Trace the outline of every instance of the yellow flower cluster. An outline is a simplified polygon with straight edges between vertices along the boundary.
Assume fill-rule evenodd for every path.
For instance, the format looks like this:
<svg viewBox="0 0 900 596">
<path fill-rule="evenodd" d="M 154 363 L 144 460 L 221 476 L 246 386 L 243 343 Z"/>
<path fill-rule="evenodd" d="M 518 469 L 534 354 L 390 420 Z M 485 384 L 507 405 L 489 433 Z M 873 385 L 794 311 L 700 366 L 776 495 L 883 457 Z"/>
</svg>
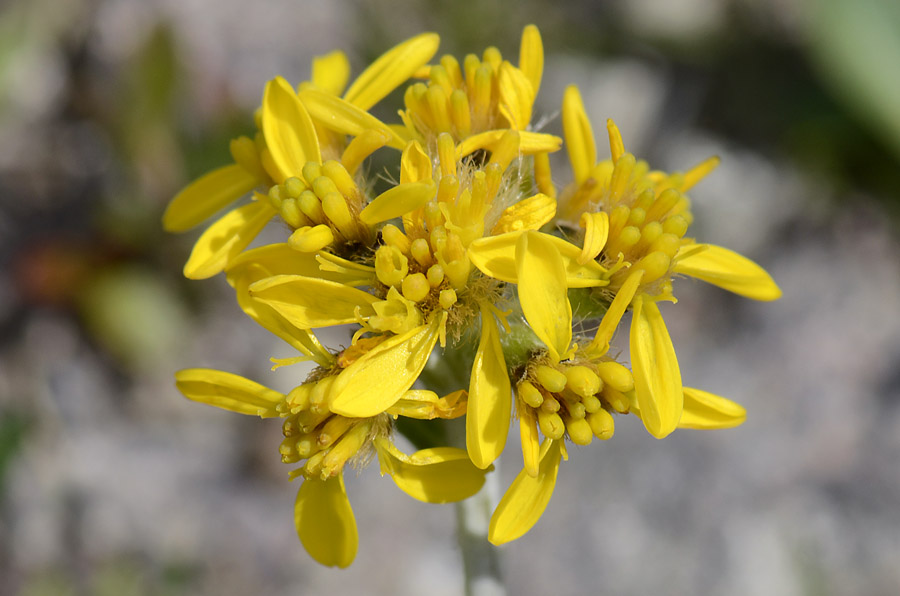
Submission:
<svg viewBox="0 0 900 596">
<path fill-rule="evenodd" d="M 302 478 L 294 515 L 300 540 L 317 562 L 344 567 L 352 563 L 357 547 L 356 525 L 343 482 L 344 466 L 365 464 L 373 455 L 403 491 L 425 502 L 452 502 L 474 495 L 504 449 L 512 420 L 518 419 L 524 466 L 492 516 L 488 538 L 497 545 L 520 537 L 538 521 L 552 494 L 561 460 L 567 457 L 565 438 L 580 446 L 613 436 L 615 414 L 637 414 L 653 437 L 662 438 L 677 428 L 726 428 L 743 422 L 744 408 L 719 396 L 683 386 L 676 355 L 656 302 L 674 299 L 671 282 L 678 276 L 691 276 L 757 300 L 773 300 L 781 293 L 762 268 L 730 251 L 689 238 L 690 202 L 685 193 L 717 164 L 712 159 L 683 174 L 658 173 L 626 151 L 614 123 L 608 122 L 611 159 L 597 162 L 593 134 L 576 87 L 567 89 L 562 106 L 564 135 L 575 179 L 558 194 L 551 180 L 549 154 L 561 148 L 562 138 L 532 130 L 532 111 L 543 73 L 543 46 L 536 26 L 523 31 L 517 66 L 504 59 L 496 47 L 460 60 L 447 55 L 432 63 L 439 41 L 435 34 L 418 35 L 385 53 L 350 84 L 347 58 L 339 51 L 314 60 L 311 79 L 294 87 L 280 76 L 266 84 L 254 137 L 235 138 L 230 147 L 234 162 L 197 179 L 174 198 L 162 219 L 168 231 L 186 231 L 251 193 L 251 200 L 229 210 L 202 233 L 184 268 L 186 277 L 202 280 L 223 271 L 245 313 L 302 354 L 278 365 L 307 359 L 316 365 L 311 374 L 286 395 L 228 372 L 190 368 L 176 374 L 177 387 L 189 398 L 235 412 L 283 419 L 282 461 L 300 466 L 290 475 Z M 405 455 L 390 441 L 396 419 L 454 419 L 465 415 L 466 450 L 438 446 Z M 383 123 L 368 110 L 409 80 L 397 123 Z M 630 366 L 609 354 L 610 343 L 625 313 L 630 311 Z M 366 160 L 378 150 L 398 158 L 388 186 L 366 173 Z M 349 346 L 329 348 L 321 344 L 314 330 L 340 325 L 354 329 Z M 446 396 L 414 387 L 427 367 L 457 389 Z M 247 248 L 272 219 L 285 231 L 283 243 Z M 579 316 L 574 318 L 570 295 L 580 299 Z"/>
</svg>

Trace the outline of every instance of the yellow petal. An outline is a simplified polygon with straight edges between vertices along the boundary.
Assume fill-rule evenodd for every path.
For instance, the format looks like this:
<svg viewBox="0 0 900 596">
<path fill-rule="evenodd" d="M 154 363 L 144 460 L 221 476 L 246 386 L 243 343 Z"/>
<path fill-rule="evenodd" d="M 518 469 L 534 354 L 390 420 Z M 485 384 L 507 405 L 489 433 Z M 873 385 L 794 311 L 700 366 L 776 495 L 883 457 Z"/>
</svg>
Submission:
<svg viewBox="0 0 900 596">
<path fill-rule="evenodd" d="M 175 196 L 166 209 L 162 219 L 163 227 L 169 232 L 182 232 L 194 227 L 227 205 L 239 199 L 261 183 L 258 178 L 237 164 L 232 164 L 212 171 L 194 181 Z"/>
<path fill-rule="evenodd" d="M 518 282 L 518 295 L 522 310 L 529 325 L 538 337 L 545 343 L 553 360 L 558 363 L 568 351 L 572 336 L 572 310 L 568 299 L 564 263 L 550 236 L 530 231 L 521 235 L 517 242 L 515 254 Z"/>
<path fill-rule="evenodd" d="M 371 417 L 383 412 L 396 403 L 417 379 L 425 365 L 438 339 L 442 318 L 435 316 L 432 322 L 414 329 L 402 335 L 398 335 L 380 344 L 342 371 L 331 387 L 330 395 L 331 411 L 349 417 Z"/>
<path fill-rule="evenodd" d="M 562 109 L 563 128 L 566 146 L 572 166 L 576 183 L 581 184 L 587 179 L 591 170 L 597 162 L 596 155 L 596 146 L 590 123 L 587 117 L 579 91 L 576 86 L 570 86 L 565 90 Z"/>
<path fill-rule="evenodd" d="M 448 447 L 442 447 L 420 450 L 410 456 L 404 454 L 388 441 L 384 440 L 376 444 L 380 458 L 382 475 L 389 474 L 400 489 L 417 500 L 429 503 L 443 503 L 460 501 L 477 493 L 483 485 L 486 471 L 475 467 L 464 450 Z"/>
<path fill-rule="evenodd" d="M 486 237 L 475 241 L 469 246 L 468 255 L 472 263 L 486 275 L 510 283 L 517 283 L 518 277 L 516 262 L 516 244 L 523 231 Z M 581 249 L 555 236 L 544 235 L 555 247 L 562 258 L 566 277 L 567 288 L 597 287 L 608 285 L 607 271 L 594 260 L 583 265 L 577 262 L 581 254 Z"/>
<path fill-rule="evenodd" d="M 753 261 L 737 253 L 719 246 L 706 244 L 698 245 L 688 245 L 682 248 L 683 252 L 687 250 L 697 251 L 684 258 L 675 258 L 674 273 L 691 276 L 745 297 L 762 301 L 771 301 L 780 298 L 783 293 L 768 273 Z"/>
<path fill-rule="evenodd" d="M 603 317 L 598 327 L 595 337 L 586 349 L 589 355 L 600 356 L 608 351 L 609 345 L 623 315 L 633 299 L 644 273 L 641 269 L 630 273 L 625 282 L 619 290 Z"/>
<path fill-rule="evenodd" d="M 371 226 L 381 222 L 401 216 L 422 206 L 435 195 L 436 188 L 433 181 L 429 180 L 424 182 L 417 182 L 395 186 L 384 192 L 370 202 L 362 211 L 359 216 L 361 221 Z"/>
<path fill-rule="evenodd" d="M 660 439 L 671 433 L 677 426 L 682 414 L 683 404 L 682 382 L 675 351 L 663 319 L 656 304 L 650 300 L 640 296 L 635 299 L 630 337 L 631 355 L 636 397 L 644 424 L 650 434 Z"/>
<path fill-rule="evenodd" d="M 391 137 L 390 146 L 401 150 L 407 142 L 389 127 L 367 112 L 352 104 L 338 97 L 313 89 L 305 89 L 299 93 L 300 99 L 308 111 L 311 117 L 329 129 L 355 137 L 370 129 L 382 131 Z"/>
<path fill-rule="evenodd" d="M 275 211 L 268 203 L 256 201 L 229 212 L 209 227 L 197 241 L 184 268 L 184 276 L 193 279 L 204 279 L 214 276 L 225 268 L 229 261 L 244 249 L 256 236 L 274 215 Z"/>
<path fill-rule="evenodd" d="M 358 77 L 347 91 L 344 98 L 349 102 L 363 110 L 368 110 L 411 77 L 418 69 L 432 58 L 438 49 L 440 39 L 438 35 L 433 33 L 423 33 L 399 44 L 378 58 Z"/>
<path fill-rule="evenodd" d="M 535 93 L 531 83 L 521 70 L 504 61 L 501 66 L 499 76 L 499 110 L 507 119 L 514 130 L 524 130 L 530 122 Z"/>
<path fill-rule="evenodd" d="M 334 51 L 323 56 L 318 56 L 313 59 L 311 81 L 314 85 L 324 91 L 338 96 L 345 88 L 349 79 L 350 65 L 346 55 L 340 51 Z"/>
<path fill-rule="evenodd" d="M 537 27 L 533 25 L 527 25 L 524 29 L 521 38 L 519 60 L 519 67 L 531 84 L 535 96 L 538 92 L 542 77 L 544 58 L 543 48 L 540 33 Z"/>
<path fill-rule="evenodd" d="M 547 153 L 556 151 L 560 149 L 562 142 L 561 138 L 550 134 L 519 130 L 519 152 L 523 155 L 533 155 L 539 153 Z M 456 154 L 458 160 L 480 149 L 491 151 L 500 142 L 507 130 L 506 129 L 487 131 L 470 136 L 461 141 L 456 148 Z"/>
<path fill-rule="evenodd" d="M 523 469 L 502 498 L 490 520 L 488 539 L 493 545 L 500 545 L 516 539 L 528 532 L 537 522 L 551 499 L 558 473 L 561 458 L 559 441 L 545 440 L 541 450 L 541 457 L 537 477 L 532 477 Z"/>
<path fill-rule="evenodd" d="M 746 411 L 740 404 L 714 394 L 694 388 L 684 387 L 684 408 L 678 428 L 707 429 L 722 429 L 735 427 L 743 423 L 746 418 Z"/>
<path fill-rule="evenodd" d="M 357 289 L 335 282 L 296 275 L 277 275 L 254 283 L 249 287 L 250 293 L 254 298 L 271 307 L 294 325 L 302 329 L 331 326 L 356 322 L 358 313 L 362 316 L 370 316 L 375 313 L 371 305 L 378 301 L 377 297 Z"/>
<path fill-rule="evenodd" d="M 432 164 L 431 159 L 418 142 L 412 141 L 405 147 L 401 156 L 400 175 L 400 184 L 432 180 Z"/>
<path fill-rule="evenodd" d="M 606 212 L 601 211 L 592 213 L 584 212 L 581 217 L 580 222 L 581 227 L 585 228 L 585 236 L 581 255 L 578 262 L 583 264 L 596 258 L 600 253 L 607 242 L 609 231 L 609 218 Z"/>
<path fill-rule="evenodd" d="M 255 382 L 235 374 L 209 369 L 197 368 L 178 371 L 175 375 L 176 387 L 189 399 L 221 408 L 230 411 L 250 415 L 258 415 L 265 418 L 277 416 L 276 406 L 284 400 L 284 395 Z"/>
<path fill-rule="evenodd" d="M 481 310 L 482 329 L 479 344 L 471 371 L 466 421 L 466 445 L 469 456 L 477 467 L 485 469 L 499 456 L 505 445 L 509 429 L 511 412 L 511 399 L 510 384 L 496 321 L 488 308 L 482 305 Z"/>
<path fill-rule="evenodd" d="M 301 353 L 321 366 L 328 368 L 334 364 L 334 356 L 323 347 L 311 330 L 299 328 L 266 304 L 253 298 L 249 291 L 249 286 L 259 280 L 282 272 L 270 270 L 261 264 L 244 262 L 241 266 L 229 271 L 229 283 L 234 287 L 238 303 L 242 310 L 255 321 L 263 327 L 282 339 Z M 262 249 L 254 249 L 251 253 Z"/>
<path fill-rule="evenodd" d="M 528 475 L 536 478 L 539 472 L 540 452 L 540 442 L 538 431 L 537 421 L 531 408 L 524 406 L 519 409 L 520 440 L 523 453 L 523 469 Z"/>
<path fill-rule="evenodd" d="M 309 161 L 321 162 L 321 157 L 318 140 L 312 120 L 289 83 L 283 77 L 277 77 L 267 83 L 262 104 L 262 130 L 273 161 L 280 175 L 279 183 L 291 176 L 299 176 L 304 165 Z"/>
<path fill-rule="evenodd" d="M 491 232 L 492 236 L 516 231 L 538 230 L 555 216 L 557 204 L 555 199 L 545 194 L 540 193 L 512 205 L 504 210 Z"/>
<path fill-rule="evenodd" d="M 317 254 L 301 253 L 291 248 L 285 243 L 278 243 L 255 248 L 241 253 L 230 261 L 225 271 L 230 284 L 234 287 L 233 279 L 246 273 L 248 268 L 257 268 L 266 274 L 257 275 L 253 281 L 277 275 L 298 275 L 323 279 L 338 282 L 342 284 L 355 286 L 371 284 L 375 278 L 374 268 L 349 261 L 328 253 Z"/>
<path fill-rule="evenodd" d="M 342 474 L 323 481 L 318 479 L 305 479 L 300 487 L 295 503 L 294 520 L 299 539 L 311 557 L 321 564 L 328 566 L 348 567 L 354 560 L 358 545 L 358 534 L 355 519 L 345 489 Z"/>
</svg>

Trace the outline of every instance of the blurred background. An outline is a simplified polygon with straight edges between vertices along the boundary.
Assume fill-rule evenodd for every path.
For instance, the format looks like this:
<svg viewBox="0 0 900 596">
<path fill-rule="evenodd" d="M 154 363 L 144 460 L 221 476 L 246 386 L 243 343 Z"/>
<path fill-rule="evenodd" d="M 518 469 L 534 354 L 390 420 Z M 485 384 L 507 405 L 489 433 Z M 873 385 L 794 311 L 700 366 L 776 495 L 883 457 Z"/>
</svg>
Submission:
<svg viewBox="0 0 900 596">
<path fill-rule="evenodd" d="M 292 356 L 289 348 L 241 315 L 223 278 L 187 283 L 180 270 L 198 233 L 165 235 L 158 222 L 168 200 L 191 179 L 229 160 L 227 139 L 253 131 L 252 115 L 266 81 L 279 73 L 294 82 L 307 79 L 312 56 L 340 48 L 349 54 L 355 73 L 389 46 L 426 29 L 441 33 L 441 52 L 462 56 L 494 44 L 515 61 L 522 26 L 539 24 L 547 55 L 537 110 L 549 132 L 560 132 L 559 104 L 566 84 L 579 84 L 604 157 L 603 121 L 615 117 L 629 149 L 661 169 L 682 170 L 716 153 L 722 165 L 693 191 L 696 237 L 737 250 L 764 264 L 785 291 L 780 302 L 760 305 L 685 279 L 676 285 L 680 303 L 665 310 L 686 384 L 729 396 L 748 407 L 748 421 L 738 429 L 711 433 L 683 430 L 659 443 L 635 420 L 620 417 L 613 441 L 570 450 L 549 509 L 529 535 L 503 549 L 504 574 L 511 594 L 896 595 L 900 590 L 900 260 L 897 230 L 900 170 L 900 3 L 890 0 L 630 0 L 565 2 L 462 0 L 453 3 L 371 0 L 324 3 L 283 0 L 8 0 L 0 6 L 0 594 L 57 595 L 305 594 L 309 593 L 460 594 L 463 586 L 453 510 L 411 501 L 372 468 L 347 482 L 360 530 L 360 553 L 349 571 L 325 569 L 306 556 L 291 523 L 295 491 L 279 458 L 280 424 L 234 415 L 187 401 L 174 390 L 173 371 L 187 366 L 227 369 L 285 391 L 303 379 L 295 367 L 269 372 L 268 356 Z M 514 434 L 499 471 L 504 490 L 521 465 Z M 563 154 L 556 157 L 554 179 L 562 184 L 571 177 Z"/>
</svg>

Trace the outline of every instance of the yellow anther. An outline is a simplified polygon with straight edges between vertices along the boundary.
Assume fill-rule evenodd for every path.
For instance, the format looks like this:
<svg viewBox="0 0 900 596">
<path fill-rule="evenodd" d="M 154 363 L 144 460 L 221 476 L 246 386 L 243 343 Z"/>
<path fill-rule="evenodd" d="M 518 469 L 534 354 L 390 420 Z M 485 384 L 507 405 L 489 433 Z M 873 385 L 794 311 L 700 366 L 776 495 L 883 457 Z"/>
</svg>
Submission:
<svg viewBox="0 0 900 596">
<path fill-rule="evenodd" d="M 279 452 L 281 456 L 282 463 L 297 463 L 301 459 L 296 446 L 297 440 L 292 437 L 283 440 L 279 447 Z"/>
<path fill-rule="evenodd" d="M 484 120 L 489 111 L 491 103 L 492 79 L 492 70 L 489 64 L 483 64 L 475 70 L 474 89 L 470 91 L 470 104 L 472 104 L 475 119 L 474 126 L 480 128 L 488 124 Z"/>
<path fill-rule="evenodd" d="M 333 233 L 327 225 L 321 224 L 313 227 L 307 226 L 299 228 L 292 233 L 287 242 L 290 248 L 305 253 L 314 253 L 328 246 L 334 242 Z"/>
<path fill-rule="evenodd" d="M 444 278 L 444 272 L 443 267 L 439 264 L 433 264 L 427 271 L 426 276 L 431 287 L 437 287 L 443 282 Z"/>
<path fill-rule="evenodd" d="M 300 429 L 295 416 L 291 415 L 284 419 L 282 427 L 282 432 L 285 437 L 290 437 L 298 435 L 300 433 Z"/>
<path fill-rule="evenodd" d="M 282 201 L 280 207 L 280 215 L 285 222 L 294 229 L 308 225 L 309 222 L 301 211 L 297 201 L 291 198 L 289 198 Z"/>
<path fill-rule="evenodd" d="M 304 475 L 310 478 L 319 478 L 322 474 L 322 468 L 325 457 L 328 452 L 326 451 L 320 451 L 308 459 L 303 467 Z"/>
<path fill-rule="evenodd" d="M 634 247 L 634 252 L 638 254 L 644 253 L 655 240 L 663 233 L 661 224 L 657 221 L 651 221 L 644 226 L 641 231 L 641 239 Z"/>
<path fill-rule="evenodd" d="M 644 208 L 639 207 L 635 207 L 630 210 L 629 216 L 627 221 L 628 225 L 640 227 L 646 220 L 646 212 Z"/>
<path fill-rule="evenodd" d="M 614 203 L 623 200 L 623 195 L 629 187 L 629 183 L 636 161 L 632 154 L 626 153 L 619 158 L 616 162 L 610 182 L 609 194 L 611 199 Z"/>
<path fill-rule="evenodd" d="M 371 421 L 365 422 L 358 422 L 349 430 L 344 435 L 331 449 L 322 453 L 327 453 L 322 463 L 321 476 L 325 478 L 339 474 L 347 460 L 354 456 L 365 443 L 372 425 Z"/>
<path fill-rule="evenodd" d="M 502 55 L 499 49 L 493 46 L 490 46 L 483 51 L 482 61 L 489 64 L 495 72 L 498 71 L 502 62 Z"/>
<path fill-rule="evenodd" d="M 616 163 L 625 152 L 623 140 L 620 131 L 612 119 L 607 119 L 607 128 L 609 139 L 611 158 L 612 162 Z"/>
<path fill-rule="evenodd" d="M 616 239 L 610 241 L 605 250 L 612 256 L 616 256 L 619 252 L 626 253 L 641 239 L 641 232 L 636 226 L 626 226 Z"/>
<path fill-rule="evenodd" d="M 648 252 L 661 252 L 667 255 L 670 259 L 674 257 L 678 250 L 681 244 L 681 239 L 674 234 L 668 233 L 663 233 L 649 247 Z"/>
<path fill-rule="evenodd" d="M 628 368 L 617 362 L 611 361 L 606 362 L 602 362 L 597 365 L 597 371 L 600 377 L 607 386 L 623 393 L 630 391 L 634 388 L 634 383 L 632 373 Z"/>
<path fill-rule="evenodd" d="M 447 132 L 442 132 L 438 137 L 437 144 L 440 167 L 442 176 L 456 176 L 457 172 L 456 161 L 455 144 L 451 135 Z"/>
<path fill-rule="evenodd" d="M 517 384 L 517 392 L 519 397 L 528 405 L 534 408 L 539 408 L 542 404 L 544 400 L 543 396 L 539 390 L 534 385 L 528 381 L 523 381 Z"/>
<path fill-rule="evenodd" d="M 451 285 L 455 288 L 462 288 L 466 286 L 470 271 L 471 265 L 468 259 L 464 257 L 463 258 L 451 261 L 444 264 L 445 275 L 449 278 Z"/>
<path fill-rule="evenodd" d="M 539 383 L 547 390 L 553 393 L 561 392 L 565 388 L 567 381 L 566 375 L 560 371 L 552 367 L 545 365 L 538 365 L 533 372 Z"/>
<path fill-rule="evenodd" d="M 325 222 L 325 216 L 319 198 L 310 190 L 302 192 L 298 200 L 300 209 L 314 224 L 320 224 Z"/>
<path fill-rule="evenodd" d="M 602 405 L 599 399 L 594 395 L 589 396 L 582 398 L 582 403 L 585 409 L 585 412 L 589 414 L 595 412 L 600 409 Z"/>
<path fill-rule="evenodd" d="M 630 402 L 628 398 L 624 393 L 620 392 L 608 385 L 609 386 L 604 387 L 602 394 L 603 399 L 614 409 L 619 413 L 627 413 L 630 409 Z"/>
<path fill-rule="evenodd" d="M 445 94 L 449 96 L 452 93 L 454 85 L 447 71 L 443 65 L 434 65 L 430 67 L 429 78 L 431 83 L 441 88 Z"/>
<path fill-rule="evenodd" d="M 664 232 L 673 234 L 679 238 L 682 238 L 688 229 L 688 221 L 681 215 L 676 215 L 667 218 L 663 223 L 663 228 Z"/>
<path fill-rule="evenodd" d="M 462 139 L 468 137 L 471 133 L 471 118 L 469 102 L 466 93 L 461 89 L 455 89 L 450 96 L 450 114 L 457 133 L 457 138 Z"/>
<path fill-rule="evenodd" d="M 328 194 L 337 193 L 339 194 L 339 190 L 333 181 L 326 176 L 320 176 L 312 181 L 312 190 L 320 199 L 324 199 Z"/>
<path fill-rule="evenodd" d="M 641 283 L 645 285 L 657 280 L 665 275 L 668 271 L 672 260 L 663 252 L 652 252 L 638 261 L 629 271 L 643 270 L 645 272 L 643 277 Z"/>
<path fill-rule="evenodd" d="M 451 128 L 448 97 L 446 93 L 438 86 L 429 86 L 425 97 L 428 108 L 433 120 L 432 129 L 433 132 L 450 132 Z"/>
<path fill-rule="evenodd" d="M 314 434 L 306 434 L 299 438 L 296 445 L 296 449 L 301 458 L 307 458 L 320 450 L 316 440 L 317 436 Z"/>
<path fill-rule="evenodd" d="M 305 409 L 309 407 L 310 394 L 314 385 L 311 383 L 306 383 L 296 387 L 289 392 L 287 396 L 287 402 L 293 407 L 299 407 Z"/>
<path fill-rule="evenodd" d="M 283 187 L 277 185 L 273 185 L 268 191 L 267 195 L 272 206 L 276 209 L 280 209 L 283 201 L 286 197 L 284 195 Z"/>
<path fill-rule="evenodd" d="M 354 174 L 365 159 L 377 150 L 390 142 L 391 137 L 386 131 L 370 129 L 367 129 L 353 139 L 344 151 L 341 157 L 341 164 L 350 175 Z"/>
<path fill-rule="evenodd" d="M 643 209 L 646 213 L 652 206 L 656 199 L 656 192 L 651 188 L 647 188 L 640 193 L 635 200 L 634 206 Z M 639 165 L 644 162 L 640 162 Z"/>
<path fill-rule="evenodd" d="M 437 203 L 433 202 L 429 202 L 424 206 L 426 224 L 428 228 L 434 230 L 444 224 L 444 217 Z"/>
<path fill-rule="evenodd" d="M 375 265 L 376 275 L 381 282 L 387 286 L 400 286 L 403 280 L 408 275 L 408 260 L 406 256 L 402 254 L 397 247 L 384 245 L 378 248 L 375 255 Z"/>
<path fill-rule="evenodd" d="M 425 275 L 421 273 L 414 273 L 405 277 L 402 282 L 402 293 L 405 298 L 413 302 L 419 302 L 425 299 L 430 292 L 431 288 Z"/>
<path fill-rule="evenodd" d="M 307 186 L 298 178 L 293 176 L 286 179 L 283 186 L 287 193 L 292 198 L 298 198 L 303 191 L 307 189 Z"/>
<path fill-rule="evenodd" d="M 326 448 L 332 444 L 346 432 L 356 421 L 339 415 L 332 415 L 319 432 L 316 442 L 320 448 Z"/>
<path fill-rule="evenodd" d="M 306 162 L 302 168 L 302 173 L 303 177 L 306 182 L 311 184 L 317 178 L 321 176 L 321 166 L 318 162 L 311 161 Z"/>
<path fill-rule="evenodd" d="M 560 409 L 560 403 L 555 397 L 551 395 L 544 396 L 540 409 L 548 413 L 558 412 Z"/>
<path fill-rule="evenodd" d="M 607 440 L 613 436 L 615 423 L 611 414 L 603 408 L 593 413 L 589 414 L 586 418 L 592 432 L 598 439 Z"/>
<path fill-rule="evenodd" d="M 450 288 L 450 289 L 441 290 L 439 297 L 439 302 L 442 308 L 446 310 L 450 309 L 457 301 L 457 295 L 454 289 Z"/>
<path fill-rule="evenodd" d="M 418 238 L 411 243 L 410 251 L 413 257 L 422 267 L 429 267 L 433 262 L 431 247 L 426 239 L 422 238 Z"/>
<path fill-rule="evenodd" d="M 327 400 L 328 392 L 333 382 L 336 377 L 330 376 L 322 379 L 316 382 L 310 393 L 310 410 L 317 413 L 328 412 L 328 407 Z"/>
<path fill-rule="evenodd" d="M 345 239 L 355 239 L 358 235 L 358 226 L 350 211 L 344 196 L 340 193 L 336 191 L 324 196 L 322 200 L 322 207 L 325 214 Z M 323 177 L 319 179 L 328 179 Z"/>
<path fill-rule="evenodd" d="M 549 413 L 540 408 L 537 412 L 539 425 L 542 432 L 547 438 L 554 439 L 561 439 L 565 431 L 565 426 L 562 419 L 558 413 Z"/>
<path fill-rule="evenodd" d="M 587 367 L 581 365 L 565 367 L 564 372 L 566 379 L 566 387 L 581 397 L 593 396 L 600 390 L 602 385 L 600 377 Z"/>
<path fill-rule="evenodd" d="M 333 160 L 329 160 L 324 163 L 322 167 L 323 176 L 326 176 L 333 181 L 338 191 L 349 201 L 360 203 L 362 198 L 360 191 L 352 177 L 345 167 L 340 162 Z"/>
<path fill-rule="evenodd" d="M 631 211 L 628 206 L 619 204 L 614 207 L 609 214 L 609 237 L 614 238 L 620 234 L 622 230 L 628 223 Z"/>
<path fill-rule="evenodd" d="M 438 203 L 448 203 L 453 201 L 456 199 L 459 189 L 459 179 L 454 175 L 447 175 L 442 177 L 438 185 L 437 200 Z"/>
<path fill-rule="evenodd" d="M 475 85 L 475 78 L 477 69 L 481 66 L 481 61 L 475 54 L 469 54 L 464 57 L 463 67 L 465 74 L 466 85 L 470 92 L 471 93 Z"/>
<path fill-rule="evenodd" d="M 584 418 L 566 419 L 566 427 L 570 439 L 577 445 L 589 445 L 593 438 L 593 433 L 590 425 Z"/>
<path fill-rule="evenodd" d="M 381 231 L 382 237 L 387 245 L 396 247 L 402 252 L 408 254 L 410 250 L 411 243 L 408 237 L 396 226 L 392 224 L 386 224 Z"/>
<path fill-rule="evenodd" d="M 677 189 L 667 189 L 658 196 L 650 207 L 647 212 L 647 218 L 651 220 L 661 220 L 679 201 L 682 195 Z"/>
<path fill-rule="evenodd" d="M 583 419 L 586 414 L 586 409 L 584 405 L 580 402 L 568 403 L 567 402 L 568 418 L 573 419 Z"/>
</svg>

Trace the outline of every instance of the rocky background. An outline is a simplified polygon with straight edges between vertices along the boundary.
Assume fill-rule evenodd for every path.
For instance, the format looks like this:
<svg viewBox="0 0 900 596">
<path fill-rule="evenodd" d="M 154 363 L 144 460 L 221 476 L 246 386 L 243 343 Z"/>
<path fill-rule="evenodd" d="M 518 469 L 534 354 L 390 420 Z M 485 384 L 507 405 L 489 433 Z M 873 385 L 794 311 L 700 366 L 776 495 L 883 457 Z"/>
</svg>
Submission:
<svg viewBox="0 0 900 596">
<path fill-rule="evenodd" d="M 551 505 L 531 534 L 503 549 L 504 575 L 511 594 L 895 595 L 900 589 L 900 256 L 897 231 L 900 179 L 900 6 L 889 0 L 679 0 L 552 3 L 460 0 L 450 8 L 404 0 L 319 3 L 284 0 L 16 0 L 0 5 L 0 594 L 30 595 L 460 594 L 462 583 L 453 509 L 411 501 L 372 468 L 347 483 L 361 533 L 360 553 L 349 571 L 327 570 L 309 559 L 296 538 L 291 517 L 295 489 L 277 455 L 280 426 L 190 403 L 174 390 L 172 373 L 183 366 L 206 366 L 234 371 L 286 391 L 305 376 L 296 366 L 269 372 L 268 356 L 290 356 L 291 350 L 240 314 L 223 279 L 187 283 L 179 274 L 196 234 L 169 237 L 158 226 L 163 206 L 188 180 L 227 160 L 227 138 L 248 132 L 265 81 L 279 73 L 296 82 L 307 77 L 311 57 L 338 48 L 347 50 L 356 71 L 393 44 L 425 29 L 442 34 L 442 51 L 462 55 L 493 44 L 515 60 L 520 30 L 531 21 L 541 27 L 548 59 L 536 113 L 546 115 L 546 131 L 560 132 L 559 105 L 565 84 L 578 83 L 595 128 L 615 117 L 629 149 L 664 169 L 683 169 L 714 153 L 723 164 L 693 191 L 697 238 L 735 248 L 766 266 L 785 291 L 780 302 L 760 305 L 689 280 L 676 285 L 680 303 L 665 310 L 686 383 L 728 396 L 748 407 L 744 426 L 721 432 L 680 431 L 660 443 L 635 420 L 620 418 L 613 441 L 570 450 Z M 514 434 L 499 472 L 504 489 L 521 466 Z M 566 159 L 558 156 L 555 180 L 568 179 Z"/>
</svg>

